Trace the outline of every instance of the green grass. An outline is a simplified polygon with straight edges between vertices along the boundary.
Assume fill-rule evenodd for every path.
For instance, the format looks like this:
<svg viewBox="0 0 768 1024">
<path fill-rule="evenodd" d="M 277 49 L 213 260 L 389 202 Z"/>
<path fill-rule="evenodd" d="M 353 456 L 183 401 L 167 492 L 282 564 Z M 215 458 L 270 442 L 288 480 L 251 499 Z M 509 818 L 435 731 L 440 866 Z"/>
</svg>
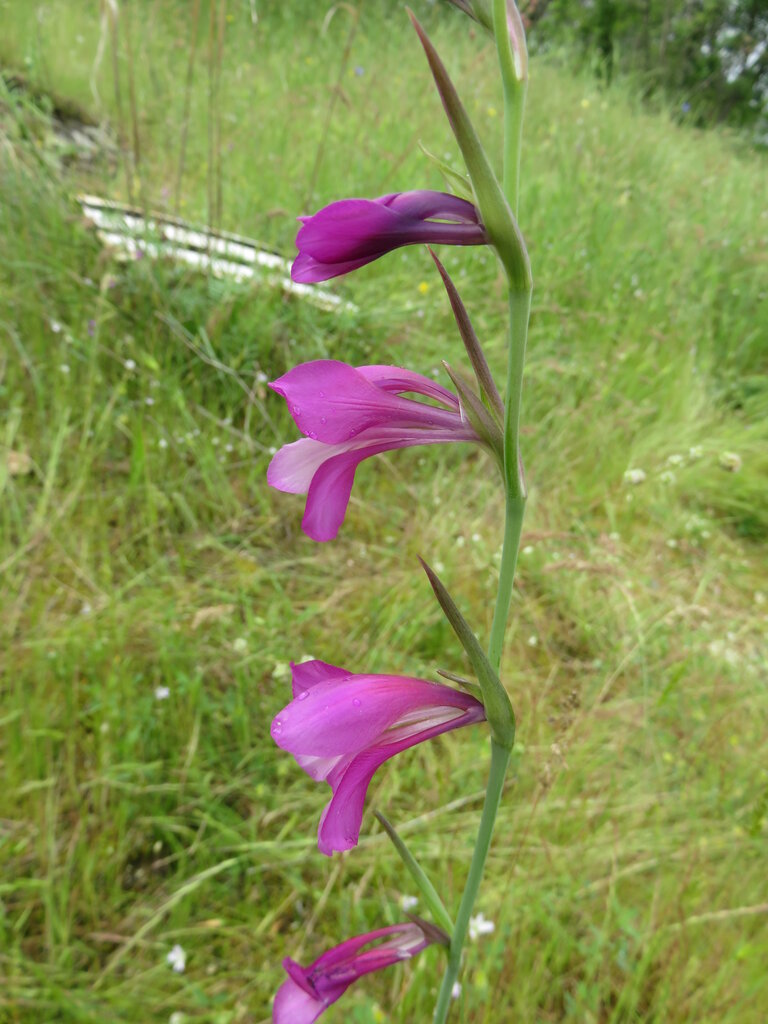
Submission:
<svg viewBox="0 0 768 1024">
<path fill-rule="evenodd" d="M 267 723 L 287 699 L 287 661 L 311 655 L 359 669 L 423 674 L 466 667 L 418 569 L 417 553 L 435 563 L 482 638 L 488 637 L 503 507 L 484 456 L 464 449 L 403 451 L 362 466 L 340 539 L 319 547 L 300 534 L 302 500 L 266 489 L 268 450 L 296 436 L 291 421 L 263 384 L 295 362 L 324 355 L 359 362 L 401 362 L 425 373 L 462 354 L 432 263 L 421 249 L 394 254 L 334 286 L 359 310 L 333 315 L 264 287 L 245 290 L 146 260 L 123 265 L 103 252 L 70 197 L 83 189 L 172 209 L 178 172 L 192 4 L 121 4 L 118 109 L 109 44 L 90 90 L 99 26 L 91 3 L 1 4 L 0 63 L 107 120 L 132 150 L 131 81 L 140 157 L 62 165 L 40 103 L 0 97 L 0 763 L 0 1022 L 167 1022 L 173 1012 L 209 1024 L 267 1021 L 285 954 L 307 962 L 341 937 L 398 920 L 410 882 L 369 812 L 358 850 L 330 861 L 318 854 L 313 836 L 325 795 L 270 743 Z M 721 133 L 698 134 L 646 113 L 629 97 L 533 62 L 521 207 L 536 279 L 524 414 L 524 450 L 531 492 L 503 676 L 516 706 L 520 737 L 478 908 L 497 923 L 494 934 L 470 945 L 455 1022 L 763 1024 L 768 1001 L 765 864 L 768 804 L 765 673 L 768 404 L 766 365 L 764 163 Z M 350 20 L 340 8 L 323 34 L 316 5 L 281 5 L 252 26 L 249 3 L 230 4 L 220 81 L 209 102 L 208 6 L 201 14 L 180 210 L 291 252 L 296 213 L 340 196 L 441 185 L 416 145 L 457 157 L 402 10 L 366 9 L 343 65 Z M 477 729 L 401 755 L 375 778 L 369 800 L 398 825 L 451 908 L 456 907 L 467 868 L 487 770 L 486 737 Z M 441 972 L 440 952 L 432 949 L 411 965 L 359 983 L 324 1020 L 428 1022 Z M 460 17 L 422 10 L 491 149 L 501 130 L 492 50 L 480 37 L 468 40 Z M 503 362 L 503 283 L 489 253 L 443 252 L 499 373 Z M 175 942 L 188 952 L 186 973 L 173 974 L 164 959 Z M 739 473 L 720 468 L 723 452 L 741 456 Z M 642 486 L 622 482 L 628 467 L 646 471 Z M 221 130 L 209 146 L 209 108 Z"/>
</svg>

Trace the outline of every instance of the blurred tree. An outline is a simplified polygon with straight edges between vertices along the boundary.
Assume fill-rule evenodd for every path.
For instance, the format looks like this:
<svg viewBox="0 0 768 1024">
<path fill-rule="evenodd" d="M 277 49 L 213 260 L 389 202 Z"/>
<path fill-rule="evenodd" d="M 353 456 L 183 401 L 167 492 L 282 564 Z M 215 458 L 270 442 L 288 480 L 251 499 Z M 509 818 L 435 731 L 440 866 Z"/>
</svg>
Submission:
<svg viewBox="0 0 768 1024">
<path fill-rule="evenodd" d="M 532 28 L 531 45 L 541 49 L 566 48 L 590 62 L 601 79 L 609 86 L 615 70 L 640 76 L 645 96 L 662 89 L 672 93 L 681 101 L 681 113 L 700 122 L 715 119 L 753 128 L 762 144 L 768 144 L 768 0 L 578 0 L 531 0 L 522 6 Z"/>
</svg>

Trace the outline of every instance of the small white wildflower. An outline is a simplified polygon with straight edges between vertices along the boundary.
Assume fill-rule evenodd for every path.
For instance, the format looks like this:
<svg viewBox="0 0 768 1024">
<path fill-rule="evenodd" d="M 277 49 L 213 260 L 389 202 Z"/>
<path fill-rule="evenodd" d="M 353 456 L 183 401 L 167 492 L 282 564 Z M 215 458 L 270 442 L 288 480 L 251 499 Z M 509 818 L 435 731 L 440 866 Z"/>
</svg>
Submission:
<svg viewBox="0 0 768 1024">
<path fill-rule="evenodd" d="M 234 451 L 234 446 L 231 444 L 227 444 L 225 447 L 225 452 L 230 453 Z"/>
<path fill-rule="evenodd" d="M 214 436 L 211 440 L 211 444 L 214 446 L 218 446 L 220 443 L 220 438 L 216 436 Z"/>
<path fill-rule="evenodd" d="M 678 542 L 675 538 L 670 538 L 665 542 L 668 547 L 673 549 L 678 547 Z"/>
<path fill-rule="evenodd" d="M 418 898 L 411 895 L 403 895 L 400 899 L 400 906 L 403 911 L 408 911 L 414 909 L 418 904 Z"/>
<path fill-rule="evenodd" d="M 270 455 L 272 455 L 276 454 L 277 450 L 278 449 L 274 446 L 270 446 L 267 450 Z"/>
<path fill-rule="evenodd" d="M 465 545 L 465 538 L 460 534 L 455 540 L 455 546 L 462 549 Z"/>
<path fill-rule="evenodd" d="M 156 400 L 150 396 L 145 396 L 144 401 L 145 405 L 150 406 L 154 405 L 154 401 Z"/>
<path fill-rule="evenodd" d="M 136 362 L 131 358 L 125 359 L 123 364 L 126 370 L 131 371 L 135 370 L 137 365 Z"/>
<path fill-rule="evenodd" d="M 64 375 L 69 374 L 70 370 L 70 368 L 68 364 L 64 363 L 60 365 L 60 370 Z"/>
<path fill-rule="evenodd" d="M 86 601 L 84 601 L 81 607 L 80 612 L 81 615 L 86 616 L 90 615 L 92 612 L 92 607 L 90 603 Z"/>
<path fill-rule="evenodd" d="M 704 453 L 703 447 L 701 445 L 697 445 L 689 448 L 689 458 L 694 461 L 702 458 Z"/>
<path fill-rule="evenodd" d="M 765 604 L 766 600 L 764 593 L 760 591 L 756 591 L 753 596 L 754 603 L 761 606 Z"/>
<path fill-rule="evenodd" d="M 49 322 L 50 329 L 53 333 L 57 334 L 62 331 L 62 325 L 58 320 L 52 319 Z"/>
<path fill-rule="evenodd" d="M 674 483 L 676 478 L 674 473 L 670 470 L 664 470 L 660 475 L 660 481 L 669 484 Z"/>
<path fill-rule="evenodd" d="M 268 379 L 268 375 L 262 371 L 258 371 L 256 375 L 256 381 L 261 384 L 267 383 Z"/>
<path fill-rule="evenodd" d="M 290 663 L 286 662 L 276 662 L 272 671 L 272 677 L 276 680 L 280 681 L 291 677 L 291 670 Z"/>
<path fill-rule="evenodd" d="M 186 966 L 186 954 L 184 950 L 179 944 L 175 944 L 166 957 L 166 961 L 176 973 L 183 973 Z"/>
<path fill-rule="evenodd" d="M 683 455 L 679 454 L 673 454 L 668 457 L 666 461 L 669 466 L 678 467 L 683 465 L 685 460 Z"/>
<path fill-rule="evenodd" d="M 459 998 L 461 994 L 462 988 L 460 982 L 456 981 L 452 987 L 451 994 L 451 998 L 455 1000 Z"/>
<path fill-rule="evenodd" d="M 248 644 L 246 639 L 242 637 L 237 637 L 234 641 L 232 645 L 234 652 L 238 654 L 244 654 L 248 649 Z"/>
<path fill-rule="evenodd" d="M 474 942 L 479 936 L 490 934 L 494 932 L 495 926 L 494 922 L 486 919 L 482 913 L 470 918 L 469 927 L 469 937 Z"/>
<path fill-rule="evenodd" d="M 471 535 L 471 539 L 473 543 L 480 543 L 482 539 L 482 536 L 478 533 L 476 532 Z"/>
<path fill-rule="evenodd" d="M 533 554 L 535 550 L 534 546 L 529 544 L 529 545 L 524 546 L 522 550 L 522 554 L 529 556 Z"/>
<path fill-rule="evenodd" d="M 175 1011 L 170 1015 L 168 1024 L 184 1024 L 186 1018 L 184 1014 L 179 1011 Z"/>
<path fill-rule="evenodd" d="M 736 452 L 722 452 L 719 458 L 719 464 L 722 469 L 733 473 L 740 471 L 742 467 L 742 459 Z"/>
<path fill-rule="evenodd" d="M 537 646 L 538 642 L 538 638 L 535 634 L 529 635 L 529 637 L 527 642 L 529 646 L 533 647 Z"/>
<path fill-rule="evenodd" d="M 168 686 L 161 686 L 156 686 L 154 693 L 155 699 L 159 701 L 168 699 L 170 695 L 170 690 Z"/>
<path fill-rule="evenodd" d="M 646 473 L 641 468 L 630 468 L 624 472 L 624 482 L 634 486 L 641 484 L 646 480 Z"/>
<path fill-rule="evenodd" d="M 434 568 L 436 573 L 441 574 L 445 572 L 445 567 L 443 563 L 439 561 L 435 561 Z"/>
<path fill-rule="evenodd" d="M 609 534 L 609 539 L 613 542 L 618 542 L 621 540 L 621 536 L 618 532 L 614 531 Z"/>
<path fill-rule="evenodd" d="M 106 735 L 109 731 L 110 727 L 108 721 L 103 721 L 100 725 L 100 731 L 102 735 Z"/>
<path fill-rule="evenodd" d="M 161 438 L 160 440 L 159 438 L 158 444 L 159 448 L 164 449 L 168 448 L 168 442 L 165 438 Z"/>
</svg>

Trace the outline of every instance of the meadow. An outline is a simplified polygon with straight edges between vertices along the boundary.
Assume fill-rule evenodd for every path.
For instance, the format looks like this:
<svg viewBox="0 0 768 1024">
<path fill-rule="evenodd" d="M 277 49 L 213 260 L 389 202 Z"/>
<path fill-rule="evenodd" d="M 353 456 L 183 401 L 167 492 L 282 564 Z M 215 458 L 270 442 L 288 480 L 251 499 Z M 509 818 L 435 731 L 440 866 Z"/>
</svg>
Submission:
<svg viewBox="0 0 768 1024">
<path fill-rule="evenodd" d="M 159 0 L 121 4 L 116 28 L 86 0 L 0 1 L 0 11 L 0 475 L 0 1022 L 266 1024 L 286 954 L 307 963 L 341 938 L 400 920 L 411 885 L 371 812 L 378 807 L 398 826 L 451 908 L 460 897 L 484 789 L 488 744 L 482 729 L 462 731 L 401 755 L 374 778 L 359 849 L 330 860 L 318 854 L 314 830 L 327 794 L 269 741 L 269 721 L 288 699 L 290 661 L 314 656 L 352 669 L 426 676 L 469 669 L 418 568 L 417 554 L 430 559 L 485 639 L 494 599 L 504 502 L 483 453 L 458 446 L 397 452 L 361 466 L 340 538 L 319 546 L 300 533 L 303 499 L 266 488 L 269 452 L 297 435 L 282 403 L 265 385 L 296 362 L 322 357 L 403 364 L 428 375 L 462 359 L 462 347 L 431 260 L 422 247 L 400 251 L 331 286 L 348 304 L 332 313 L 262 282 L 244 286 L 152 259 L 121 261 L 101 246 L 73 198 L 84 190 L 238 232 L 292 257 L 296 215 L 338 198 L 444 185 L 418 144 L 461 167 L 422 57 L 400 4 L 321 5 Z M 524 449 L 530 496 L 502 677 L 517 710 L 518 740 L 479 907 L 496 929 L 468 946 L 463 989 L 450 1018 L 458 1024 L 764 1024 L 768 1002 L 768 695 L 766 691 L 768 410 L 767 217 L 766 160 L 723 131 L 694 132 L 631 96 L 533 59 L 519 217 L 531 251 L 535 288 L 524 402 Z M 501 133 L 493 49 L 460 15 L 415 2 L 493 153 Z M 322 1021 L 427 1023 L 443 967 L 438 949 L 357 985 Z M 504 288 L 490 251 L 442 250 L 499 376 L 504 366 Z M 91 120 L 115 143 L 87 158 L 54 128 L 54 109 Z M 166 957 L 176 944 L 186 952 L 185 971 L 173 971 Z"/>
</svg>

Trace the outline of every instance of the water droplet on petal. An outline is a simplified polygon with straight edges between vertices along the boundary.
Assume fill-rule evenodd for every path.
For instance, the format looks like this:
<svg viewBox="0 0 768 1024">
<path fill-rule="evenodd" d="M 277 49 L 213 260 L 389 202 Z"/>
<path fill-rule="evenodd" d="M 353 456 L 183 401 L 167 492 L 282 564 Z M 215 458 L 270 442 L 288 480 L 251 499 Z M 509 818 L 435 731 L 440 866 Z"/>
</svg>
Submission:
<svg viewBox="0 0 768 1024">
<path fill-rule="evenodd" d="M 309 431 L 307 436 L 311 439 L 317 439 L 317 433 L 314 431 Z"/>
<path fill-rule="evenodd" d="M 276 719 L 272 725 L 272 733 L 279 735 L 282 731 L 283 726 L 281 719 Z"/>
<path fill-rule="evenodd" d="M 321 398 L 324 398 L 325 396 L 324 390 L 323 392 L 322 390 L 318 392 L 318 396 Z"/>
<path fill-rule="evenodd" d="M 300 407 L 296 405 L 293 408 L 293 412 L 295 415 L 299 415 L 301 411 Z"/>
<path fill-rule="evenodd" d="M 327 418 L 323 416 L 323 417 L 320 418 L 320 422 L 323 424 L 326 424 L 327 422 Z"/>
<path fill-rule="evenodd" d="M 357 708 L 361 707 L 361 702 L 359 698 L 354 698 L 352 702 L 352 705 Z"/>
<path fill-rule="evenodd" d="M 355 436 L 357 432 L 354 429 L 349 431 L 349 435 L 348 435 L 350 439 L 354 437 Z"/>
<path fill-rule="evenodd" d="M 309 695 L 309 690 L 304 690 L 298 694 L 296 699 L 299 701 L 302 701 L 306 699 Z"/>
</svg>

